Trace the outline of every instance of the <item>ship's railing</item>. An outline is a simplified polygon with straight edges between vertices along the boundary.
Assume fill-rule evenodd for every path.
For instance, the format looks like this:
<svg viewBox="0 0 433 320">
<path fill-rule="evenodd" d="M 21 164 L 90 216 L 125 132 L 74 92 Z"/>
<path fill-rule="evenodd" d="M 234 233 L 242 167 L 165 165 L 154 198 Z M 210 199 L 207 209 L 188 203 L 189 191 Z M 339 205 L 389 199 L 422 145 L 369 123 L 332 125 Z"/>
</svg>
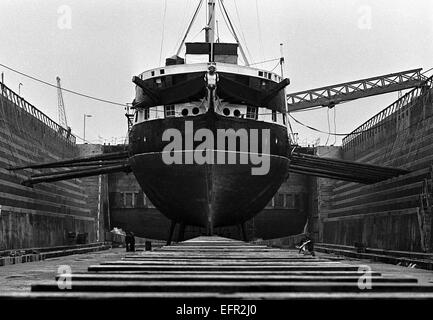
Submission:
<svg viewBox="0 0 433 320">
<path fill-rule="evenodd" d="M 5 98 L 36 118 L 42 122 L 47 126 L 53 130 L 59 135 L 67 141 L 73 144 L 77 143 L 76 142 L 76 137 L 68 130 L 64 128 L 58 124 L 34 106 L 5 85 L 0 82 L 1 91 L 1 95 Z"/>
<path fill-rule="evenodd" d="M 433 83 L 433 77 L 429 77 L 431 78 L 426 79 L 423 85 L 412 90 L 407 93 L 400 98 L 392 104 L 371 118 L 353 131 L 342 140 L 342 145 L 345 149 L 357 144 L 357 142 L 363 141 L 365 135 L 371 136 L 372 132 L 380 126 L 380 125 L 389 121 L 390 117 L 406 106 L 410 104 L 428 91 L 432 89 Z"/>
</svg>

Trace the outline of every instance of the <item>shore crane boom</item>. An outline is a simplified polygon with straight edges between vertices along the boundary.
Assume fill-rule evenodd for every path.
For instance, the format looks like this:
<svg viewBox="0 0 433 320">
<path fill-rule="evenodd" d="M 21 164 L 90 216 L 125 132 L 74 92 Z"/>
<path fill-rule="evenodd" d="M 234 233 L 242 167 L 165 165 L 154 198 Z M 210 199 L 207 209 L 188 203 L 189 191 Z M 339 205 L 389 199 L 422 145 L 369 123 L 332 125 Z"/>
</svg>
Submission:
<svg viewBox="0 0 433 320">
<path fill-rule="evenodd" d="M 304 110 L 315 107 L 321 106 L 331 108 L 337 104 L 344 102 L 366 97 L 388 93 L 422 86 L 427 78 L 421 74 L 421 68 L 374 77 L 335 85 L 293 93 L 287 95 L 288 111 L 292 112 Z"/>
</svg>

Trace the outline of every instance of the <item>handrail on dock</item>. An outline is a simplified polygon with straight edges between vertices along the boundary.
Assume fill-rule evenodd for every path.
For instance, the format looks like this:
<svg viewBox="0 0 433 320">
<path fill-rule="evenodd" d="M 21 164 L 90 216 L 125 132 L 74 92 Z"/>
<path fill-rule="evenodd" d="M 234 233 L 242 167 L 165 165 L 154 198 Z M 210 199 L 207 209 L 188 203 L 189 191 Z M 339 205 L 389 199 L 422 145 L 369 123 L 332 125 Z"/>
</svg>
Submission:
<svg viewBox="0 0 433 320">
<path fill-rule="evenodd" d="M 1 91 L 1 95 L 5 98 L 36 118 L 42 122 L 47 126 L 53 130 L 68 142 L 74 144 L 76 143 L 76 138 L 69 130 L 64 128 L 54 121 L 49 117 L 37 108 L 5 85 L 4 83 L 0 82 Z"/>
<path fill-rule="evenodd" d="M 415 88 L 404 95 L 389 106 L 365 122 L 353 131 L 350 134 L 343 138 L 342 143 L 343 148 L 347 147 L 352 144 L 361 137 L 365 134 L 371 134 L 372 131 L 376 129 L 382 124 L 386 123 L 385 119 L 395 114 L 403 108 L 408 105 L 428 91 L 432 89 L 433 85 L 433 76 L 425 80 L 423 86 Z"/>
</svg>

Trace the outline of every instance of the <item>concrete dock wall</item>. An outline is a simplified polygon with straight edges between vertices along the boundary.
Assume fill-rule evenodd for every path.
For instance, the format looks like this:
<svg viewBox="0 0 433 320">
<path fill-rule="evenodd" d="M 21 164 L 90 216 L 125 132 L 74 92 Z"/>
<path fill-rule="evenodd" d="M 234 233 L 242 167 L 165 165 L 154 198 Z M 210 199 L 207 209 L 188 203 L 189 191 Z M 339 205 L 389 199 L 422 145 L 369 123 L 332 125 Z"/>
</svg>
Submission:
<svg viewBox="0 0 433 320">
<path fill-rule="evenodd" d="M 87 207 L 90 211 L 89 216 L 94 218 L 93 230 L 94 236 L 90 239 L 93 241 L 104 241 L 106 232 L 110 230 L 109 204 L 108 189 L 108 175 L 99 175 L 97 176 L 89 177 L 80 179 L 81 187 L 86 196 Z M 78 147 L 80 157 L 86 157 L 93 156 L 104 153 L 104 146 L 97 144 L 81 144 L 76 146 Z"/>
<path fill-rule="evenodd" d="M 382 116 L 381 120 L 346 139 L 341 151 L 341 159 L 410 169 L 412 173 L 371 185 L 365 185 L 338 181 L 333 185 L 330 205 L 326 208 L 319 208 L 319 217 L 321 229 L 318 241 L 352 246 L 358 242 L 374 248 L 414 251 L 432 251 L 431 227 L 432 170 L 433 158 L 433 108 L 431 82 L 428 87 L 415 90 L 396 102 L 391 108 L 386 117 Z"/>
<path fill-rule="evenodd" d="M 79 156 L 79 150 L 73 139 L 61 128 L 37 109 L 3 85 L 0 96 L 0 250 L 35 247 L 57 246 L 69 243 L 67 232 L 88 233 L 88 241 L 95 241 L 95 218 L 92 214 L 87 199 L 82 180 L 77 179 L 53 183 L 38 184 L 33 187 L 25 187 L 20 183 L 32 174 L 42 172 L 38 170 L 8 171 L 7 168 L 32 162 L 43 162 Z"/>
</svg>

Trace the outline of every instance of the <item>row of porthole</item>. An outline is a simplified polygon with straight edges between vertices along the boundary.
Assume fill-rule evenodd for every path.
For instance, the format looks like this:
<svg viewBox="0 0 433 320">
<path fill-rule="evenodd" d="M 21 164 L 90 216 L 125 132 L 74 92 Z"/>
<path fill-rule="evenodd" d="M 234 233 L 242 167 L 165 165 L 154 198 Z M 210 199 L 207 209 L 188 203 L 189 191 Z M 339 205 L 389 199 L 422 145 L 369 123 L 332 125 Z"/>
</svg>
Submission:
<svg viewBox="0 0 433 320">
<path fill-rule="evenodd" d="M 185 108 L 181 111 L 182 116 L 188 116 L 189 114 L 189 109 Z M 199 110 L 200 111 L 198 107 L 194 107 L 192 110 L 192 114 L 195 115 L 199 114 Z"/>
<path fill-rule="evenodd" d="M 234 116 L 238 118 L 241 116 L 241 112 L 237 109 L 236 108 L 233 112 L 233 116 Z M 189 115 L 189 109 L 185 108 L 181 111 L 182 116 L 184 116 L 185 117 Z M 231 112 L 229 108 L 224 108 L 223 110 L 223 114 L 226 116 L 230 116 Z M 192 110 L 192 114 L 195 115 L 199 114 L 199 109 L 198 107 L 194 107 Z M 276 121 L 276 120 L 277 119 L 273 120 Z"/>
<path fill-rule="evenodd" d="M 223 109 L 223 113 L 225 116 L 229 116 L 231 112 L 229 108 L 225 108 Z M 241 112 L 237 109 L 236 108 L 233 112 L 233 114 L 235 117 L 239 117 L 241 116 Z"/>
<path fill-rule="evenodd" d="M 189 109 L 185 108 L 181 111 L 182 116 L 186 116 L 185 117 L 189 115 Z M 229 116 L 231 112 L 229 108 L 225 108 L 223 109 L 223 113 L 225 116 Z M 239 117 L 241 116 L 241 112 L 237 109 L 236 108 L 233 112 L 233 114 L 235 117 Z M 194 107 L 192 110 L 192 114 L 195 115 L 199 114 L 199 109 L 198 107 Z"/>
</svg>

